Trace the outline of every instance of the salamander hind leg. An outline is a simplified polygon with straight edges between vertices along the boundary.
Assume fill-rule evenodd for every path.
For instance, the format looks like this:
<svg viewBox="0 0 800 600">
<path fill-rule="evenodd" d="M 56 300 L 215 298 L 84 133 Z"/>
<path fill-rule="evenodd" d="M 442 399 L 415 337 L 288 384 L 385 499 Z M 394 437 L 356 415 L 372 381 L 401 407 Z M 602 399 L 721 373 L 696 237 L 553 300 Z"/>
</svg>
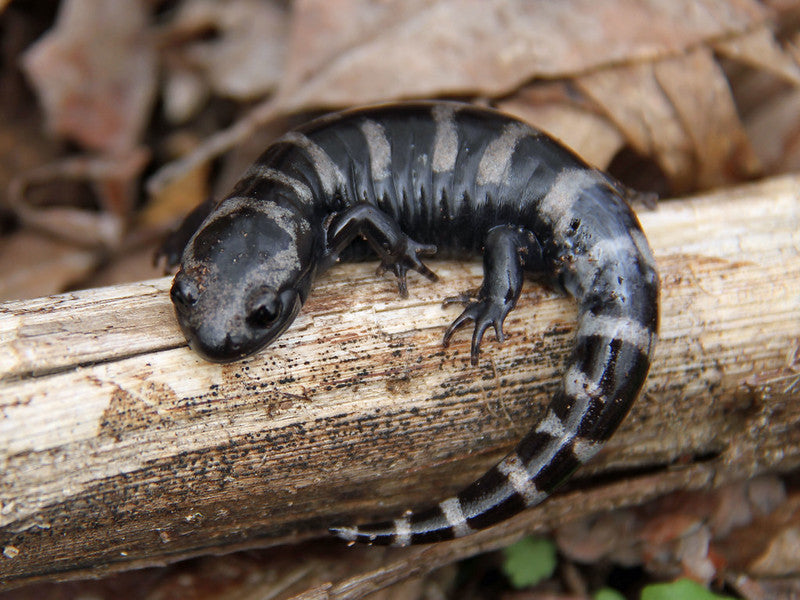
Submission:
<svg viewBox="0 0 800 600">
<path fill-rule="evenodd" d="M 407 283 L 406 276 L 409 269 L 417 271 L 432 281 L 437 281 L 437 276 L 422 261 L 420 257 L 434 255 L 437 249 L 435 245 L 421 244 L 405 234 L 394 220 L 379 209 L 369 204 L 359 204 L 342 213 L 333 215 L 327 230 L 327 250 L 329 257 L 334 258 L 359 235 L 366 239 L 382 260 L 378 272 L 392 271 L 397 277 L 399 290 L 403 297 L 407 296 Z"/>
<path fill-rule="evenodd" d="M 497 226 L 490 230 L 485 243 L 484 256 L 484 278 L 482 286 L 475 295 L 469 293 L 444 299 L 445 304 L 457 302 L 466 304 L 464 311 L 455 319 L 445 332 L 443 343 L 446 347 L 454 333 L 465 324 L 471 321 L 475 323 L 471 345 L 471 363 L 477 364 L 480 345 L 486 330 L 491 326 L 494 330 L 498 341 L 504 341 L 503 324 L 506 317 L 516 304 L 521 291 L 523 280 L 523 268 L 534 269 L 541 261 L 541 247 L 535 236 L 529 231 L 511 226 Z"/>
</svg>

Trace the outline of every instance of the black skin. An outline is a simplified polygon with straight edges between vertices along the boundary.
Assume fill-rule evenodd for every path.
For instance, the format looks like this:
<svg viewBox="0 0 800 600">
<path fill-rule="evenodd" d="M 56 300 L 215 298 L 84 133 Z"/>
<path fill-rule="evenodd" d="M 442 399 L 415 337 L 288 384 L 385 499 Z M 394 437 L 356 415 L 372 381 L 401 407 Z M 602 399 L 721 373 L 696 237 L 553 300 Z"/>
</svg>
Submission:
<svg viewBox="0 0 800 600">
<path fill-rule="evenodd" d="M 532 429 L 509 456 L 467 488 L 436 506 L 388 522 L 332 530 L 346 540 L 373 543 L 421 543 L 447 539 L 488 526 L 542 500 L 610 436 L 638 395 L 649 367 L 658 321 L 658 277 L 651 251 L 627 202 L 633 195 L 612 178 L 592 168 L 552 138 L 503 114 L 460 103 L 403 103 L 348 111 L 316 120 L 275 141 L 220 203 L 199 206 L 164 250 L 168 264 L 182 263 L 171 290 L 178 318 L 191 347 L 210 361 L 231 361 L 250 355 L 273 340 L 294 320 L 317 275 L 341 259 L 360 258 L 370 246 L 378 255 L 382 270 L 396 274 L 401 294 L 406 295 L 408 269 L 434 280 L 435 276 L 421 260 L 435 252 L 456 257 L 482 255 L 485 279 L 477 292 L 444 300 L 467 305 L 444 334 L 445 345 L 464 324 L 474 322 L 470 357 L 475 364 L 483 335 L 491 327 L 502 341 L 504 320 L 518 301 L 525 271 L 578 299 L 578 331 L 562 385 L 551 400 L 546 425 Z"/>
<path fill-rule="evenodd" d="M 502 323 L 519 298 L 524 271 L 543 274 L 545 282 L 568 290 L 568 282 L 562 281 L 565 248 L 554 242 L 552 228 L 538 217 L 537 206 L 564 171 L 593 172 L 581 159 L 550 138 L 532 129 L 521 136 L 502 177 L 481 171 L 482 158 L 489 145 L 505 130 L 523 125 L 496 112 L 454 104 L 414 103 L 342 113 L 312 122 L 296 131 L 326 155 L 322 157 L 298 143 L 276 140 L 221 203 L 206 202 L 195 210 L 163 250 L 169 264 L 178 264 L 181 249 L 185 249 L 172 292 L 181 325 L 191 345 L 210 361 L 236 360 L 265 346 L 284 330 L 306 298 L 314 277 L 363 245 L 361 237 L 378 253 L 382 269 L 396 273 L 401 295 L 407 294 L 406 273 L 410 268 L 433 280 L 434 276 L 421 260 L 437 250 L 459 257 L 483 253 L 484 281 L 477 293 L 445 300 L 467 305 L 444 335 L 445 346 L 459 327 L 474 320 L 471 359 L 476 362 L 482 337 L 490 326 L 502 340 Z M 582 216 L 585 227 L 575 234 L 574 249 L 584 229 L 602 235 L 625 234 L 635 223 L 618 197 L 603 209 Z M 434 169 L 436 133 L 435 108 L 458 107 L 449 124 L 458 131 L 458 144 L 446 169 Z M 382 127 L 393 148 L 381 180 L 371 168 L 370 144 L 361 127 L 365 117 Z M 296 229 L 294 237 L 269 239 L 271 234 L 248 224 L 247 218 L 229 210 L 236 198 L 260 215 L 274 218 L 274 230 Z M 585 193 L 585 202 L 592 204 L 597 196 L 612 197 L 616 184 L 597 173 L 595 189 Z M 292 269 L 276 263 L 273 275 L 258 273 L 270 270 L 270 258 L 288 252 L 297 257 Z M 253 253 L 240 248 L 246 230 L 265 251 Z M 203 259 L 203 248 L 227 245 L 235 249 Z M 238 260 L 223 268 L 224 261 L 233 254 Z M 217 227 L 221 214 L 227 219 L 225 227 Z M 229 306 L 232 301 L 240 306 L 236 315 Z M 277 301 L 275 314 L 268 308 Z M 338 168 L 338 179 L 330 174 Z"/>
<path fill-rule="evenodd" d="M 503 322 L 518 300 L 523 282 L 523 270 L 541 269 L 542 256 L 541 245 L 531 232 L 512 226 L 500 225 L 491 229 L 487 235 L 483 254 L 484 274 L 483 284 L 474 296 L 468 293 L 445 299 L 445 304 L 463 303 L 467 306 L 446 331 L 443 342 L 446 347 L 455 331 L 470 321 L 475 323 L 471 347 L 471 362 L 477 364 L 480 344 L 486 330 L 492 326 L 499 341 L 504 341 Z M 233 361 L 253 353 L 269 344 L 290 325 L 308 294 L 311 272 L 289 273 L 283 289 L 263 289 L 256 293 L 246 309 L 244 342 L 228 335 L 209 345 L 199 333 L 200 323 L 193 327 L 190 313 L 199 296 L 195 278 L 189 277 L 181 270 L 176 276 L 170 293 L 182 327 L 192 348 L 208 360 L 215 362 Z M 322 270 L 335 263 L 339 255 L 357 238 L 364 238 L 381 259 L 380 272 L 391 271 L 397 276 L 400 295 L 407 296 L 407 272 L 411 268 L 434 282 L 438 278 L 419 257 L 436 254 L 436 246 L 418 243 L 403 232 L 391 218 L 374 206 L 367 204 L 359 204 L 329 218 L 324 238 L 325 245 L 316 262 Z M 167 266 L 174 266 L 180 258 L 176 250 L 191 242 L 195 250 L 220 245 L 219 234 L 203 227 L 192 241 L 194 231 L 216 207 L 213 203 L 206 202 L 195 209 L 186 219 L 185 224 L 163 246 L 160 255 L 165 257 Z M 266 251 L 274 255 L 283 250 L 282 240 L 275 239 L 273 246 Z M 218 258 L 208 256 L 208 250 L 204 250 L 203 262 L 218 262 Z M 239 261 L 238 268 L 244 270 L 248 263 Z M 240 235 L 241 227 L 227 227 Z"/>
</svg>

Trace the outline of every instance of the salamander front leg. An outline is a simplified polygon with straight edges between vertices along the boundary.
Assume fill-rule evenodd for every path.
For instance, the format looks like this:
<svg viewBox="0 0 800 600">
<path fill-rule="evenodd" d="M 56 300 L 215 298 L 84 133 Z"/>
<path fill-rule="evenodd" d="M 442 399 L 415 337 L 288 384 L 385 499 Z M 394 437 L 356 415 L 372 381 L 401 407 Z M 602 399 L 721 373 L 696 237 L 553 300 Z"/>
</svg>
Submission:
<svg viewBox="0 0 800 600">
<path fill-rule="evenodd" d="M 475 295 L 465 294 L 445 299 L 444 304 L 456 302 L 468 304 L 464 310 L 448 328 L 444 335 L 443 344 L 446 348 L 454 332 L 470 320 L 475 322 L 471 345 L 471 363 L 477 364 L 480 345 L 485 332 L 489 327 L 493 326 L 498 341 L 504 341 L 503 322 L 518 300 L 523 282 L 523 267 L 534 271 L 541 263 L 541 247 L 537 239 L 531 232 L 510 226 L 497 226 L 489 231 L 485 244 L 484 257 L 484 278 L 482 286 Z"/>
<path fill-rule="evenodd" d="M 333 215 L 327 228 L 327 247 L 329 258 L 333 259 L 359 235 L 363 236 L 381 258 L 380 273 L 390 270 L 397 276 L 400 294 L 407 297 L 407 285 L 406 274 L 409 269 L 413 269 L 434 282 L 438 277 L 422 261 L 419 256 L 430 256 L 436 253 L 436 246 L 418 243 L 403 232 L 394 220 L 374 206 L 367 204 L 360 204 L 340 214 Z"/>
</svg>

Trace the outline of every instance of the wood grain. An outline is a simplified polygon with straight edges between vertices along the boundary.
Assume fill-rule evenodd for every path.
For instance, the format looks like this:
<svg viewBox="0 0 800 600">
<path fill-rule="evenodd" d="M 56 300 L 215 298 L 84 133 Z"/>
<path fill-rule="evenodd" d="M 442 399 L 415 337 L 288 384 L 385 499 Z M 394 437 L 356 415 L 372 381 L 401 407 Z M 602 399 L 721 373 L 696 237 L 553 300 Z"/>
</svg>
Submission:
<svg viewBox="0 0 800 600">
<path fill-rule="evenodd" d="M 70 577 L 162 563 L 193 555 L 294 541 L 322 534 L 329 524 L 386 516 L 455 491 L 485 470 L 537 421 L 556 385 L 574 333 L 575 304 L 530 282 L 505 327 L 510 337 L 502 346 L 487 338 L 478 367 L 469 365 L 469 334 L 462 332 L 447 350 L 440 346 L 445 326 L 458 314 L 458 307 L 441 308 L 441 298 L 480 285 L 479 263 L 430 262 L 442 280 L 435 285 L 411 275 L 409 299 L 399 299 L 393 280 L 374 276 L 375 264 L 337 266 L 317 284 L 302 314 L 277 344 L 244 361 L 226 365 L 204 363 L 185 347 L 168 299 L 168 278 L 0 305 L 0 589 L 38 580 Z M 532 528 L 685 487 L 709 486 L 767 471 L 788 471 L 800 465 L 800 180 L 787 177 L 704 197 L 667 201 L 640 216 L 659 263 L 663 283 L 661 339 L 644 395 L 606 448 L 558 498 L 478 536 L 425 550 L 410 549 L 408 556 L 427 556 L 420 570 L 486 548 Z"/>
</svg>

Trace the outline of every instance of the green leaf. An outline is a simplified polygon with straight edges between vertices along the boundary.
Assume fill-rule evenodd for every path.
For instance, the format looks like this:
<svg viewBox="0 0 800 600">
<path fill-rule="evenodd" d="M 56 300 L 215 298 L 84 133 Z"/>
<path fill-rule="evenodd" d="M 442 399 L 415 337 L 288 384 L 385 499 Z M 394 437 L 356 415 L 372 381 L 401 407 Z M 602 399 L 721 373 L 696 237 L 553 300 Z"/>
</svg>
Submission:
<svg viewBox="0 0 800 600">
<path fill-rule="evenodd" d="M 529 587 L 552 575 L 556 566 L 556 548 L 553 542 L 544 538 L 528 537 L 504 549 L 505 560 L 503 564 L 503 571 L 514 588 L 519 589 Z"/>
<path fill-rule="evenodd" d="M 715 594 L 700 584 L 688 579 L 682 579 L 671 583 L 659 584 L 655 584 L 647 586 L 642 590 L 641 600 L 734 600 L 732 597 Z"/>
<path fill-rule="evenodd" d="M 602 588 L 596 592 L 593 596 L 593 600 L 625 600 L 625 598 L 622 594 L 615 590 L 611 588 Z"/>
</svg>

